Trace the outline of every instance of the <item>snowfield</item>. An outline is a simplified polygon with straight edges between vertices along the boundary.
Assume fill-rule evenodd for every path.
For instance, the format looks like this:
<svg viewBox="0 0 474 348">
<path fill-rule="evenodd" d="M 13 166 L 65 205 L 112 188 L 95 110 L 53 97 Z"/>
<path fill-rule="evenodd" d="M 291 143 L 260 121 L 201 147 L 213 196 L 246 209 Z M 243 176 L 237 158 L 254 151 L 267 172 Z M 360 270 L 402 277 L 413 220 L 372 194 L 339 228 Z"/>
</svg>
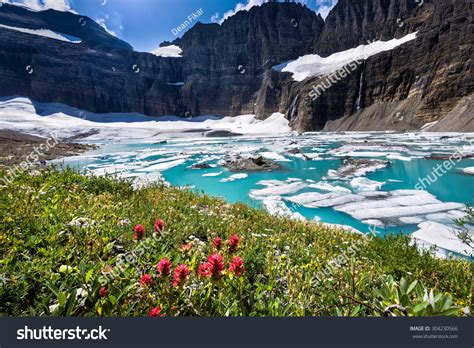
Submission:
<svg viewBox="0 0 474 348">
<path fill-rule="evenodd" d="M 376 41 L 365 45 L 361 45 L 355 48 L 336 53 L 324 58 L 316 54 L 303 56 L 294 61 L 281 64 L 273 67 L 274 70 L 282 72 L 288 72 L 293 74 L 293 79 L 300 82 L 311 77 L 321 77 L 329 75 L 337 71 L 350 63 L 365 60 L 372 56 L 385 51 L 389 51 L 405 43 L 416 39 L 417 32 L 406 35 L 399 39 L 393 39 L 389 41 Z"/>
<path fill-rule="evenodd" d="M 150 53 L 154 54 L 156 56 L 162 57 L 166 57 L 181 58 L 182 56 L 182 49 L 179 47 L 175 45 L 169 45 L 171 46 L 160 47 L 151 51 Z"/>
<path fill-rule="evenodd" d="M 106 143 L 112 141 L 153 141 L 159 138 L 188 137 L 197 137 L 196 133 L 189 131 L 200 130 L 204 133 L 211 131 L 226 131 L 246 135 L 260 135 L 264 136 L 290 134 L 292 131 L 284 115 L 280 113 L 275 113 L 265 120 L 259 120 L 253 115 L 243 115 L 235 117 L 200 116 L 192 118 L 185 118 L 173 116 L 155 117 L 150 117 L 135 113 L 123 114 L 95 114 L 60 104 L 48 104 L 32 102 L 29 98 L 16 97 L 18 98 L 0 98 L 0 128 L 19 131 L 48 137 L 57 132 L 62 139 L 78 136 L 89 132 L 82 140 L 92 142 Z"/>
<path fill-rule="evenodd" d="M 16 27 L 9 26 L 0 24 L 0 28 L 8 29 L 13 30 L 24 33 L 48 38 L 65 42 L 77 44 L 81 43 L 81 39 L 68 35 L 61 33 L 55 32 L 48 29 L 31 29 Z"/>
</svg>

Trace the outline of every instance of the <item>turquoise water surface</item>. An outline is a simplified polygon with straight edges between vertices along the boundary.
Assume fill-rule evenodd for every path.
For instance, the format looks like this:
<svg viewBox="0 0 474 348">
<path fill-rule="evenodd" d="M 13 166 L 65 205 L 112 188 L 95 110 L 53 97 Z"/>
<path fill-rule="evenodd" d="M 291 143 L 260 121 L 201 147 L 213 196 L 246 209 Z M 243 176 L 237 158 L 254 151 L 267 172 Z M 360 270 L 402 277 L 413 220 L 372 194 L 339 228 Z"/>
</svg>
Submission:
<svg viewBox="0 0 474 348">
<path fill-rule="evenodd" d="M 398 190 L 415 190 L 417 184 L 424 178 L 426 184 L 428 176 L 431 182 L 424 189 L 442 203 L 473 204 L 474 177 L 463 172 L 463 168 L 474 167 L 474 159 L 469 157 L 472 153 L 472 138 L 451 137 L 442 141 L 438 135 L 367 134 L 348 134 L 341 135 L 311 135 L 255 139 L 247 138 L 215 139 L 174 139 L 154 144 L 132 143 L 109 144 L 84 156 L 68 160 L 68 164 L 97 174 L 114 173 L 126 177 L 155 179 L 159 176 L 172 185 L 189 187 L 194 190 L 221 197 L 231 202 L 242 202 L 255 207 L 264 207 L 264 200 L 279 200 L 292 213 L 298 213 L 310 220 L 316 219 L 327 223 L 348 225 L 367 233 L 373 226 L 341 211 L 336 210 L 329 206 L 315 208 L 293 203 L 286 199 L 308 192 L 327 194 L 331 192 L 310 186 L 322 182 L 333 186 L 350 190 L 347 194 L 357 194 L 358 190 L 350 184 L 354 176 L 332 177 L 328 174 L 336 172 L 342 167 L 344 158 L 353 158 L 389 162 L 388 166 L 359 176 L 381 183 L 378 192 L 392 192 Z M 269 172 L 246 172 L 248 177 L 227 181 L 233 174 L 221 165 L 221 161 L 229 156 L 255 156 L 263 153 L 280 165 L 281 169 Z M 277 181 L 278 185 L 300 182 L 302 187 L 295 191 L 257 199 L 250 196 L 251 191 L 266 188 L 265 180 Z M 376 227 L 380 233 L 397 232 L 411 233 L 417 230 L 417 223 L 390 223 Z M 436 166 L 443 166 L 447 158 L 459 152 L 467 158 L 451 160 L 455 167 L 440 176 L 433 173 Z M 423 221 L 433 220 L 447 224 L 453 223 L 445 216 L 416 213 L 414 208 L 413 215 Z M 296 149 L 314 159 L 306 160 L 290 153 L 288 149 Z M 202 169 L 191 169 L 192 164 L 205 163 L 213 167 Z M 459 214 L 463 208 L 448 209 L 439 213 Z M 419 204 L 416 209 L 424 209 L 425 204 Z M 380 198 L 371 201 L 380 204 Z"/>
</svg>

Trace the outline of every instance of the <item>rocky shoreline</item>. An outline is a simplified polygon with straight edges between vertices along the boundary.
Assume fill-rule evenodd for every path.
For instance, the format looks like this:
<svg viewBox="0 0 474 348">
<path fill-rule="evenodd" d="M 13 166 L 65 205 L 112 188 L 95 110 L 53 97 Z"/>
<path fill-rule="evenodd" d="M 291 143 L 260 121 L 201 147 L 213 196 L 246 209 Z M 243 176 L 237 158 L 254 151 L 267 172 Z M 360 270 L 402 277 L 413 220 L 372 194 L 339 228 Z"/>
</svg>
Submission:
<svg viewBox="0 0 474 348">
<path fill-rule="evenodd" d="M 47 161 L 55 159 L 79 154 L 96 148 L 96 145 L 81 144 L 69 142 L 62 142 L 61 140 L 53 138 L 45 138 L 13 131 L 5 130 L 0 130 L 0 168 L 18 165 L 25 163 L 29 165 L 45 165 Z"/>
</svg>

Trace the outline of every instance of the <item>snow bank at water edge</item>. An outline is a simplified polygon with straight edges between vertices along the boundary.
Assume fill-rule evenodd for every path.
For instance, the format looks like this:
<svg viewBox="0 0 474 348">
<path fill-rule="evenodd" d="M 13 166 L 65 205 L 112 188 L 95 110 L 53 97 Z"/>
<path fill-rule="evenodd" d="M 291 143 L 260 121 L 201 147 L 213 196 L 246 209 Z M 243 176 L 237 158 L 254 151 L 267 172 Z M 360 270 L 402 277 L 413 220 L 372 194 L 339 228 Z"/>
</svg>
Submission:
<svg viewBox="0 0 474 348">
<path fill-rule="evenodd" d="M 411 235 L 420 247 L 427 249 L 429 249 L 434 246 L 436 247 L 436 254 L 441 257 L 448 257 L 450 252 L 452 252 L 467 256 L 472 256 L 473 250 L 459 239 L 455 233 L 460 231 L 439 223 L 431 221 L 426 221 L 418 225 L 419 229 Z M 474 237 L 474 232 L 472 231 L 470 235 Z"/>
<path fill-rule="evenodd" d="M 150 117 L 135 113 L 121 114 L 117 113 L 109 114 L 96 114 L 60 104 L 32 102 L 29 98 L 16 97 L 18 98 L 0 98 L 0 128 L 48 137 L 56 133 L 63 138 L 74 137 L 86 134 L 82 139 L 86 142 L 140 141 L 154 141 L 158 138 L 189 137 L 195 138 L 198 134 L 188 132 L 192 130 L 202 130 L 207 131 L 220 130 L 247 135 L 259 135 L 266 136 L 291 134 L 289 123 L 281 113 L 276 113 L 264 120 L 259 120 L 253 115 L 244 115 L 233 117 L 202 116 L 191 119 L 186 119 L 174 116 Z"/>
</svg>

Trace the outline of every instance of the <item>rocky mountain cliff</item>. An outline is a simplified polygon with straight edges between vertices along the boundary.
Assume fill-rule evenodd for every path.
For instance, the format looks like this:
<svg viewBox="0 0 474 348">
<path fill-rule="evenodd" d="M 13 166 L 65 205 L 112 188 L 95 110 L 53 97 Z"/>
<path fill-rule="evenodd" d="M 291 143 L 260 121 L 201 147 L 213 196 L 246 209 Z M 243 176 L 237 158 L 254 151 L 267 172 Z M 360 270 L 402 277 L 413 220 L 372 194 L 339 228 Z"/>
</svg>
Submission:
<svg viewBox="0 0 474 348">
<path fill-rule="evenodd" d="M 472 3 L 455 0 L 422 1 L 398 0 L 341 0 L 328 17 L 322 34 L 315 47 L 320 54 L 328 54 L 354 47 L 372 40 L 386 40 L 418 31 L 417 39 L 393 50 L 370 57 L 351 74 L 326 90 L 322 96 L 315 100 L 301 97 L 297 103 L 291 102 L 299 96 L 308 96 L 313 86 L 317 86 L 322 79 L 315 78 L 291 85 L 289 98 L 283 108 L 288 108 L 292 124 L 297 129 L 332 130 L 416 130 L 428 123 L 439 122 L 426 129 L 433 131 L 474 131 L 474 106 L 473 102 L 474 78 L 472 67 L 474 32 L 472 16 L 473 12 Z M 361 110 L 355 108 L 360 97 Z"/>
<path fill-rule="evenodd" d="M 91 19 L 78 15 L 50 10 L 37 12 L 6 4 L 0 7 L 0 96 L 20 95 L 44 102 L 59 102 L 95 112 L 139 112 L 150 116 L 175 115 L 183 116 L 209 114 L 224 115 L 255 114 L 264 119 L 278 110 L 286 115 L 294 129 L 301 131 L 328 130 L 353 130 L 420 129 L 424 124 L 437 121 L 429 130 L 453 130 L 474 131 L 472 54 L 473 40 L 472 3 L 456 0 L 340 0 L 324 22 L 320 16 L 302 5 L 293 3 L 270 3 L 240 12 L 226 20 L 222 25 L 198 23 L 181 38 L 169 43 L 180 47 L 183 52 L 180 58 L 160 57 L 147 53 L 136 52 L 126 43 L 110 35 Z M 326 56 L 377 40 L 387 41 L 418 31 L 417 38 L 395 49 L 372 56 L 346 77 L 328 87 L 316 100 L 309 93 L 323 80 L 319 77 L 308 78 L 300 82 L 293 80 L 291 74 L 277 71 L 271 67 L 307 54 Z M 65 42 L 16 30 L 11 28 L 44 29 L 79 38 L 81 43 Z"/>
</svg>

